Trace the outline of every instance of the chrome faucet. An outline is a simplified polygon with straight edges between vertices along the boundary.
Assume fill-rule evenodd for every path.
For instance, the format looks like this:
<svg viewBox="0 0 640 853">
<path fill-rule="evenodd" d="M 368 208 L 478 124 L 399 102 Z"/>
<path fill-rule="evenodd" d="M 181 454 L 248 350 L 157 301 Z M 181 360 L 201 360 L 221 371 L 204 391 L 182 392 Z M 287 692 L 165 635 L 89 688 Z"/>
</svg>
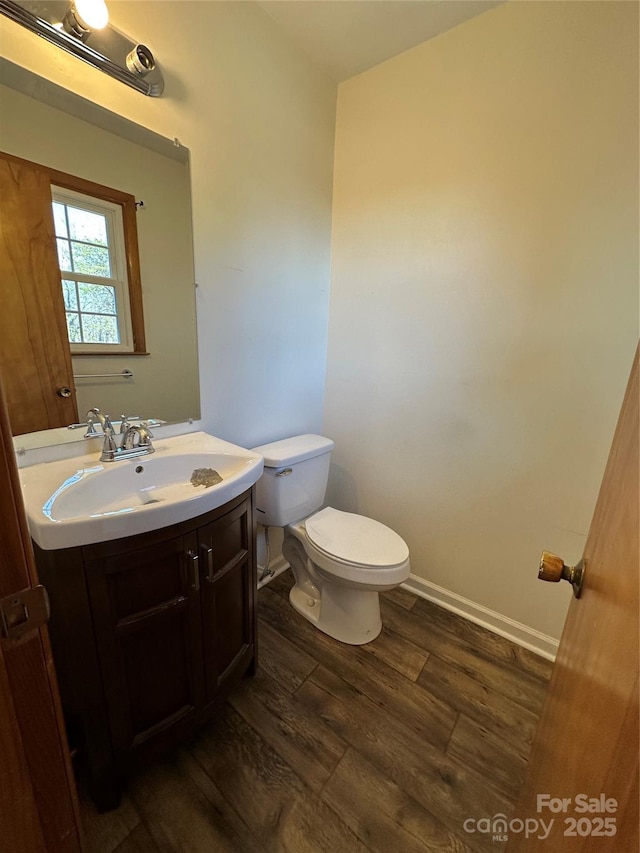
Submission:
<svg viewBox="0 0 640 853">
<path fill-rule="evenodd" d="M 109 416 L 101 413 L 99 409 L 93 408 L 88 411 L 86 416 L 88 427 L 84 437 L 88 438 L 98 436 L 95 427 L 96 422 L 100 423 L 104 436 L 104 441 L 100 461 L 105 462 L 111 462 L 121 459 L 150 454 L 155 452 L 151 441 L 153 435 L 146 422 L 142 422 L 138 425 L 131 425 L 122 414 L 118 442 Z"/>
</svg>

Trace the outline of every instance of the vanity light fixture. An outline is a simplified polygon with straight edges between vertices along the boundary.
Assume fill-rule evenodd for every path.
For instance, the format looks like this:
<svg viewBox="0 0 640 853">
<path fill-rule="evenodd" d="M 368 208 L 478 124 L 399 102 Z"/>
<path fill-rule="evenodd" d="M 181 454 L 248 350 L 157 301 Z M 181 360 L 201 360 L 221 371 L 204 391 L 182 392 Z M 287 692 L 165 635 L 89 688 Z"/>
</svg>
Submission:
<svg viewBox="0 0 640 853">
<path fill-rule="evenodd" d="M 146 45 L 138 43 L 109 24 L 109 13 L 104 0 L 48 0 L 41 2 L 35 0 L 0 0 L 0 12 L 50 42 L 146 95 L 156 97 L 162 94 L 164 87 L 163 77 L 151 51 Z"/>
</svg>

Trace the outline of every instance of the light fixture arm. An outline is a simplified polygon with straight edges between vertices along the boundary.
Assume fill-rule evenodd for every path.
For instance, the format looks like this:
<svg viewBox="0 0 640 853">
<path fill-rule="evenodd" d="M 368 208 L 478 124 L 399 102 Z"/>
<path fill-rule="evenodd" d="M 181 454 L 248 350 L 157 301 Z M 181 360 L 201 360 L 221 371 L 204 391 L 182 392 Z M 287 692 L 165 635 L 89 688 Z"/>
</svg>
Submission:
<svg viewBox="0 0 640 853">
<path fill-rule="evenodd" d="M 164 88 L 163 75 L 148 47 L 135 41 L 108 24 L 103 29 L 90 29 L 74 14 L 68 0 L 48 0 L 44 2 L 31 2 L 27 0 L 0 0 L 0 13 L 61 48 L 138 91 L 152 97 L 160 97 Z"/>
</svg>

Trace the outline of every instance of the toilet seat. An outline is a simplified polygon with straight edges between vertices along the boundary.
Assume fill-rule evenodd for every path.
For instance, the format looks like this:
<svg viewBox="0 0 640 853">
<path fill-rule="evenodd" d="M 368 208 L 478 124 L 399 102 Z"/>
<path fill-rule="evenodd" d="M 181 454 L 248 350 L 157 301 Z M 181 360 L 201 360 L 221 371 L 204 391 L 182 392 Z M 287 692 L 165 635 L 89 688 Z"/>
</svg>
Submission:
<svg viewBox="0 0 640 853">
<path fill-rule="evenodd" d="M 342 562 L 357 566 L 386 568 L 404 563 L 409 555 L 408 547 L 399 535 L 378 521 L 356 514 L 340 511 L 331 507 L 326 507 L 304 521 L 307 536 L 314 546 L 329 556 L 338 559 Z"/>
<path fill-rule="evenodd" d="M 406 581 L 409 576 L 409 552 L 406 544 L 399 535 L 384 525 L 369 518 L 350 513 L 346 513 L 330 507 L 318 512 L 296 525 L 290 525 L 289 529 L 303 539 L 305 550 L 315 565 L 334 579 L 378 589 L 390 588 Z"/>
</svg>

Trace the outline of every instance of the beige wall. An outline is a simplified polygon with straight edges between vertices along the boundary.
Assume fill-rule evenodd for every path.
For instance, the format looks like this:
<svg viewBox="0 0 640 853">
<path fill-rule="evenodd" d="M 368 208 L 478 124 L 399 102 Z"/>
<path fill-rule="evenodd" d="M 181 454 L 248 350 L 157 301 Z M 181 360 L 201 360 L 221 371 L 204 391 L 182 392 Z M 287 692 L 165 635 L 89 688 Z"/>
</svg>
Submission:
<svg viewBox="0 0 640 853">
<path fill-rule="evenodd" d="M 9 60 L 171 139 L 177 137 L 191 152 L 192 193 L 202 419 L 205 428 L 223 438 L 249 446 L 305 430 L 318 430 L 322 423 L 328 307 L 332 173 L 336 86 L 297 52 L 268 16 L 253 3 L 229 2 L 139 2 L 110 4 L 112 25 L 150 46 L 165 74 L 166 93 L 159 99 L 145 97 L 0 16 L 0 52 Z"/>
<path fill-rule="evenodd" d="M 336 442 L 330 489 L 333 505 L 370 514 L 398 529 L 410 546 L 414 574 L 543 633 L 559 637 L 570 591 L 536 581 L 538 554 L 545 547 L 574 562 L 581 554 L 638 336 L 638 12 L 636 3 L 508 3 L 339 86 L 334 191 L 331 300 L 325 430 Z"/>
<path fill-rule="evenodd" d="M 635 4 L 604 3 L 510 3 L 341 85 L 337 131 L 331 322 L 325 431 L 337 441 L 330 495 L 335 505 L 371 514 L 399 529 L 411 547 L 414 573 L 550 635 L 560 631 L 568 590 L 535 583 L 538 552 L 545 546 L 572 560 L 580 556 L 637 335 L 637 15 Z M 8 58 L 171 139 L 176 136 L 191 150 L 201 392 L 205 428 L 247 446 L 301 431 L 322 429 L 327 329 L 335 87 L 298 54 L 265 13 L 248 2 L 167 2 L 111 3 L 113 24 L 150 45 L 165 73 L 167 89 L 162 99 L 145 98 L 0 17 L 0 51 Z"/>
<path fill-rule="evenodd" d="M 199 396 L 189 170 L 187 165 L 95 126 L 7 87 L 0 85 L 0 148 L 9 153 L 61 171 L 130 193 L 144 202 L 144 209 L 138 212 L 137 225 L 148 356 L 73 357 L 74 374 L 120 373 L 125 368 L 133 371 L 133 379 L 76 380 L 79 416 L 82 420 L 89 407 L 97 406 L 115 419 L 122 413 L 172 421 L 199 417 Z"/>
</svg>

